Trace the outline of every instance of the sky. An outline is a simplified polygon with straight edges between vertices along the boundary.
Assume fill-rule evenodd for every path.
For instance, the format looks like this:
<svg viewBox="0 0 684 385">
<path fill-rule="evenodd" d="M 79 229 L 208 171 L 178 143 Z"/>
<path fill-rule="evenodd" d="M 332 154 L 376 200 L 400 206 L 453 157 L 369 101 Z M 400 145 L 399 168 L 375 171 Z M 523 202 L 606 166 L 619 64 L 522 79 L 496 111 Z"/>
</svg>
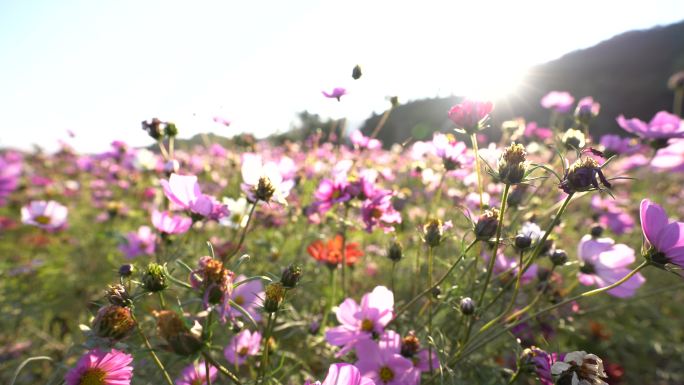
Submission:
<svg viewBox="0 0 684 385">
<path fill-rule="evenodd" d="M 183 138 L 205 131 L 227 136 L 246 131 L 259 137 L 289 129 L 296 121 L 296 113 L 303 110 L 334 118 L 348 117 L 351 126 L 358 125 L 374 111 L 379 113 L 389 106 L 387 97 L 396 95 L 402 101 L 456 94 L 480 98 L 493 98 L 513 93 L 529 66 L 555 59 L 575 49 L 585 48 L 623 32 L 676 22 L 684 19 L 684 0 L 622 1 L 577 0 L 570 2 L 519 0 L 437 1 L 363 0 L 328 1 L 314 0 L 280 1 L 65 0 L 1 0 L 0 11 L 0 147 L 30 148 L 33 143 L 52 150 L 63 139 L 80 151 L 93 152 L 104 150 L 115 139 L 135 145 L 149 145 L 151 140 L 142 130 L 140 122 L 155 117 L 176 123 Z M 350 92 L 340 102 L 322 97 L 321 91 L 343 86 Z M 350 74 L 357 63 L 363 68 L 363 78 L 354 81 Z M 229 127 L 214 122 L 214 116 L 232 121 Z"/>
</svg>

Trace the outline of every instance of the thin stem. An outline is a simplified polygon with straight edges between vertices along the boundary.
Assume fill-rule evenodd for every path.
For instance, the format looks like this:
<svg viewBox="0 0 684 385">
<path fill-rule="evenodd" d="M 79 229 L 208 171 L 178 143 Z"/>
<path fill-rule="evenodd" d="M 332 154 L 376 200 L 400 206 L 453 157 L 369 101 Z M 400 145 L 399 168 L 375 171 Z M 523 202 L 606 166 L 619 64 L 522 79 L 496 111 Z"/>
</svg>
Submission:
<svg viewBox="0 0 684 385">
<path fill-rule="evenodd" d="M 545 244 L 548 238 L 557 224 L 560 222 L 560 219 L 563 214 L 568 206 L 574 194 L 575 193 L 570 193 L 566 198 L 541 238 L 536 245 L 534 249 L 525 263 L 522 272 L 526 272 L 529 267 L 533 262 L 539 255 Z"/>
<path fill-rule="evenodd" d="M 391 274 L 391 289 L 392 293 L 395 293 L 395 278 L 396 262 L 393 261 L 392 263 Z"/>
<path fill-rule="evenodd" d="M 327 322 L 332 308 L 334 306 L 335 296 L 335 269 L 331 268 L 329 276 L 329 283 L 330 295 L 326 305 L 321 326 L 323 327 L 327 326 Z"/>
<path fill-rule="evenodd" d="M 433 255 L 434 249 L 431 245 L 428 248 L 428 287 L 433 287 Z M 428 333 L 431 339 L 433 334 L 432 329 L 433 323 L 432 316 L 433 296 L 430 292 L 428 303 Z M 430 342 L 428 345 L 428 361 L 430 372 L 433 375 L 432 358 L 432 345 Z"/>
<path fill-rule="evenodd" d="M 440 277 L 434 284 L 427 288 L 417 295 L 412 298 L 409 302 L 398 308 L 394 316 L 394 317 L 390 323 L 394 322 L 399 316 L 409 308 L 417 301 L 425 295 L 431 293 L 433 289 L 441 285 L 456 267 L 459 263 L 467 254 L 470 250 L 477 242 L 476 240 L 469 244 L 459 257 L 450 267 L 445 274 Z"/>
<path fill-rule="evenodd" d="M 210 373 L 210 364 L 208 360 L 205 360 L 205 376 L 207 385 L 212 385 L 212 383 Z"/>
<path fill-rule="evenodd" d="M 478 147 L 476 133 L 471 133 L 471 141 L 473 149 L 475 160 L 477 175 L 479 195 L 480 205 L 480 209 L 482 209 L 484 205 L 483 196 L 483 184 L 481 172 L 481 166 L 478 151 Z"/>
<path fill-rule="evenodd" d="M 261 383 L 265 375 L 266 369 L 267 364 L 268 366 L 269 342 L 273 325 L 273 313 L 269 313 L 266 327 L 263 340 L 264 342 L 261 362 L 257 379 L 257 384 Z"/>
<path fill-rule="evenodd" d="M 522 274 L 523 259 L 524 253 L 521 249 L 518 267 L 518 272 L 517 277 L 515 283 L 513 294 L 508 304 L 503 312 L 483 326 L 478 332 L 479 334 L 487 330 L 493 326 L 509 312 L 513 306 L 517 297 L 519 291 Z"/>
<path fill-rule="evenodd" d="M 159 291 L 158 293 L 159 295 L 160 305 L 162 309 L 165 309 L 166 307 L 165 300 L 162 291 Z"/>
<path fill-rule="evenodd" d="M 384 126 L 386 123 L 390 114 L 394 107 L 390 107 L 389 109 L 384 112 L 378 124 L 375 128 L 370 137 L 371 138 L 376 138 L 380 131 Z"/>
<path fill-rule="evenodd" d="M 161 153 L 164 159 L 168 161 L 169 160 L 171 160 L 162 140 L 163 139 L 159 139 L 158 141 L 158 145 Z"/>
<path fill-rule="evenodd" d="M 498 248 L 500 243 L 501 235 L 506 207 L 506 205 L 510 189 L 510 184 L 506 183 L 504 189 L 502 196 L 501 205 L 499 216 L 499 220 L 497 225 L 496 236 L 495 242 L 493 247 L 488 266 L 485 280 L 482 291 L 480 295 L 478 303 L 482 304 L 489 284 L 494 267 L 494 263 L 498 252 Z"/>
<path fill-rule="evenodd" d="M 141 328 L 139 323 L 131 311 L 131 316 L 136 325 L 136 329 L 138 332 L 156 365 L 162 373 L 168 385 L 174 385 L 169 374 L 166 370 L 156 354 L 153 348 L 148 339 Z"/>
<path fill-rule="evenodd" d="M 248 229 L 259 200 L 257 199 L 253 204 L 249 213 L 247 222 L 241 234 L 239 241 L 234 250 L 230 253 L 228 258 L 231 258 L 238 253 L 242 246 Z M 225 262 L 225 258 L 221 260 L 223 261 L 221 262 Z"/>
<path fill-rule="evenodd" d="M 342 246 L 341 253 L 342 259 L 341 278 L 341 282 L 342 296 L 344 297 L 346 294 L 346 270 L 347 266 L 346 243 L 346 239 L 347 225 L 346 223 L 348 215 L 349 209 L 349 205 L 345 204 L 345 208 L 342 227 L 342 243 L 341 248 Z"/>
<path fill-rule="evenodd" d="M 234 384 L 238 385 L 242 385 L 242 384 L 236 375 L 226 368 L 224 367 L 211 356 L 209 352 L 203 350 L 202 354 L 206 361 L 210 363 L 213 366 L 217 368 L 219 372 L 230 379 Z"/>
<path fill-rule="evenodd" d="M 673 113 L 678 116 L 682 117 L 682 105 L 684 101 L 684 87 L 680 87 L 675 90 L 675 92 L 673 104 Z"/>
</svg>

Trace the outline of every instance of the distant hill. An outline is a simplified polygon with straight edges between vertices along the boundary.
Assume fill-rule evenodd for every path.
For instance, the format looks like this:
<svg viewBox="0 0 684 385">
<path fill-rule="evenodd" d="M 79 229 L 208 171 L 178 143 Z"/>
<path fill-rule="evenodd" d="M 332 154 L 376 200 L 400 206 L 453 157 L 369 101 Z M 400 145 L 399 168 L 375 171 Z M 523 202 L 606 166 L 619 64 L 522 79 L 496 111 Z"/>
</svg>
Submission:
<svg viewBox="0 0 684 385">
<path fill-rule="evenodd" d="M 589 48 L 572 52 L 558 59 L 532 68 L 518 93 L 503 100 L 497 100 L 492 123 L 491 135 L 495 135 L 502 121 L 522 115 L 527 120 L 546 124 L 549 114 L 538 103 L 547 92 L 554 90 L 568 91 L 578 99 L 585 96 L 592 96 L 601 103 L 601 113 L 592 126 L 592 134 L 597 135 L 608 133 L 624 133 L 614 121 L 619 114 L 648 120 L 659 110 L 672 110 L 672 93 L 666 86 L 667 79 L 673 73 L 684 69 L 684 22 L 646 30 L 626 32 Z M 451 127 L 446 112 L 459 98 L 442 98 L 415 101 L 396 107 L 379 136 L 385 144 L 402 142 L 411 137 L 421 139 L 427 130 L 437 130 Z M 374 115 L 365 122 L 361 131 L 371 133 L 381 117 Z"/>
</svg>

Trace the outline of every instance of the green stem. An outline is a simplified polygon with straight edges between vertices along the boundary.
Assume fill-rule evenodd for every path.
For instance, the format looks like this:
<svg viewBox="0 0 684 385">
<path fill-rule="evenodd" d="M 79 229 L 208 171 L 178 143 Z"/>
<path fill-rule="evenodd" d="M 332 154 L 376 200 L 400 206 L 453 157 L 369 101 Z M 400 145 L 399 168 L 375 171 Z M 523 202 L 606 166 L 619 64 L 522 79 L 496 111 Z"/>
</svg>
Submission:
<svg viewBox="0 0 684 385">
<path fill-rule="evenodd" d="M 236 255 L 238 253 L 242 246 L 248 229 L 259 200 L 257 199 L 253 204 L 249 213 L 247 222 L 242 232 L 238 243 L 234 250 L 229 254 L 229 259 Z M 225 262 L 225 259 L 222 259 L 222 262 Z"/>
<path fill-rule="evenodd" d="M 159 359 L 147 337 L 144 333 L 139 323 L 131 311 L 131 316 L 136 325 L 136 329 L 138 332 L 156 365 L 162 373 L 164 378 L 168 385 L 174 385 L 169 374 Z"/>
<path fill-rule="evenodd" d="M 165 309 L 166 307 L 165 300 L 162 292 L 160 290 L 158 293 L 159 295 L 160 305 L 162 309 Z"/>
<path fill-rule="evenodd" d="M 678 116 L 682 117 L 682 105 L 684 101 L 684 87 L 680 87 L 675 90 L 675 92 L 673 104 L 673 113 Z"/>
<path fill-rule="evenodd" d="M 509 312 L 513 306 L 517 297 L 519 291 L 522 274 L 523 258 L 524 252 L 520 250 L 520 255 L 518 267 L 518 272 L 517 277 L 515 282 L 514 291 L 510 301 L 503 312 L 483 326 L 478 332 L 479 334 L 487 330 L 493 326 Z"/>
<path fill-rule="evenodd" d="M 396 262 L 393 261 L 392 263 L 391 274 L 391 289 L 392 293 L 395 293 L 395 278 Z"/>
<path fill-rule="evenodd" d="M 211 377 L 210 372 L 210 365 L 209 361 L 205 359 L 205 376 L 207 385 L 212 385 Z"/>
<path fill-rule="evenodd" d="M 263 381 L 268 363 L 269 348 L 270 342 L 269 342 L 273 326 L 273 313 L 269 313 L 266 327 L 263 340 L 264 342 L 261 363 L 258 374 L 257 385 Z"/>
<path fill-rule="evenodd" d="M 450 267 L 445 274 L 440 277 L 435 283 L 424 290 L 420 293 L 415 296 L 408 302 L 402 306 L 398 308 L 394 316 L 394 317 L 390 323 L 394 322 L 399 316 L 409 308 L 417 301 L 424 296 L 432 292 L 432 290 L 440 285 L 444 282 L 457 266 L 461 260 L 465 257 L 470 250 L 477 242 L 476 240 L 469 244 L 459 257 Z"/>
<path fill-rule="evenodd" d="M 342 246 L 341 252 L 342 258 L 341 281 L 342 297 L 346 296 L 346 270 L 347 266 L 346 243 L 346 239 L 347 225 L 346 223 L 348 215 L 349 209 L 349 205 L 345 204 L 345 208 L 342 227 Z"/>
<path fill-rule="evenodd" d="M 238 385 L 242 385 L 242 384 L 236 375 L 226 368 L 224 367 L 211 356 L 209 352 L 203 350 L 202 354 L 206 361 L 210 363 L 213 366 L 217 368 L 219 372 L 230 379 L 234 384 Z"/>
<path fill-rule="evenodd" d="M 541 238 L 537 243 L 534 249 L 525 263 L 522 272 L 526 272 L 536 258 L 540 255 L 543 248 L 548 238 L 553 231 L 555 227 L 560 221 L 560 219 L 564 213 L 568 206 L 574 194 L 575 193 L 570 193 L 566 198 Z"/>
<path fill-rule="evenodd" d="M 510 184 L 506 183 L 504 189 L 502 196 L 501 205 L 499 216 L 499 220 L 497 225 L 496 236 L 495 242 L 493 247 L 488 266 L 485 280 L 482 291 L 480 295 L 478 303 L 482 304 L 486 293 L 486 291 L 490 282 L 498 249 L 500 242 L 506 208 L 506 205 L 510 189 Z"/>
<path fill-rule="evenodd" d="M 478 147 L 476 133 L 471 133 L 471 141 L 473 149 L 475 160 L 477 176 L 480 206 L 481 211 L 484 205 L 483 196 L 483 184 L 481 172 L 481 166 L 478 151 Z"/>
<path fill-rule="evenodd" d="M 428 287 L 433 288 L 433 247 L 429 245 L 428 250 Z M 433 335 L 432 329 L 433 325 L 432 313 L 433 299 L 433 295 L 431 292 L 428 297 L 428 334 L 431 339 Z M 428 361 L 430 372 L 433 375 L 432 358 L 432 343 L 428 343 Z"/>
<path fill-rule="evenodd" d="M 330 295 L 326 305 L 321 326 L 324 328 L 327 324 L 328 319 L 335 302 L 335 290 L 336 292 L 335 285 L 335 269 L 330 269 L 329 280 Z"/>
</svg>

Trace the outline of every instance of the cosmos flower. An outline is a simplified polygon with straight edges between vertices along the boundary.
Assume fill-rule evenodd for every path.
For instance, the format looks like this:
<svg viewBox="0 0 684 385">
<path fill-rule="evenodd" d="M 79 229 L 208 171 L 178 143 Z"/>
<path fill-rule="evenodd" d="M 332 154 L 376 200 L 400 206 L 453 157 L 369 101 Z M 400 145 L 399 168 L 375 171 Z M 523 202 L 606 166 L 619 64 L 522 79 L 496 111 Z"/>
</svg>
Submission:
<svg viewBox="0 0 684 385">
<path fill-rule="evenodd" d="M 252 201 L 256 200 L 257 189 L 261 183 L 267 182 L 272 189 L 271 196 L 277 203 L 286 204 L 286 199 L 294 185 L 294 181 L 290 179 L 284 179 L 279 163 L 271 161 L 264 163 L 261 156 L 253 153 L 243 153 L 242 158 L 241 172 L 243 180 L 242 189 Z"/>
<path fill-rule="evenodd" d="M 364 148 L 369 150 L 373 150 L 378 149 L 382 147 L 382 143 L 377 139 L 368 137 L 364 135 L 359 129 L 353 131 L 350 135 L 350 139 L 352 143 L 360 148 Z"/>
<path fill-rule="evenodd" d="M 341 97 L 347 94 L 347 92 L 345 88 L 340 87 L 336 87 L 329 93 L 325 91 L 322 91 L 322 94 L 327 98 L 334 98 L 340 101 Z"/>
<path fill-rule="evenodd" d="M 75 367 L 68 371 L 64 378 L 66 385 L 81 385 L 85 384 L 102 385 L 130 385 L 133 374 L 133 368 L 130 364 L 134 358 L 130 355 L 115 349 L 108 352 L 104 352 L 97 349 L 88 352 L 81 357 Z"/>
<path fill-rule="evenodd" d="M 246 198 L 242 197 L 235 199 L 224 197 L 222 202 L 227 208 L 230 214 L 218 220 L 220 224 L 234 229 L 243 228 L 247 225 L 249 210 L 250 210 L 248 202 Z"/>
<path fill-rule="evenodd" d="M 178 215 L 174 215 L 168 211 L 160 212 L 155 209 L 152 213 L 152 223 L 155 228 L 162 233 L 169 234 L 181 234 L 187 232 L 192 224 L 192 219 Z"/>
<path fill-rule="evenodd" d="M 470 166 L 473 162 L 473 156 L 468 153 L 468 149 L 464 142 L 459 141 L 452 135 L 447 135 L 439 133 L 435 133 L 432 142 L 434 154 L 443 160 L 445 168 L 450 171 L 458 169 L 464 166 Z"/>
<path fill-rule="evenodd" d="M 119 250 L 129 259 L 142 255 L 153 255 L 155 251 L 156 241 L 156 234 L 153 233 L 150 227 L 146 226 L 141 226 L 137 232 L 130 232 L 125 235 L 126 241 L 119 246 Z"/>
<path fill-rule="evenodd" d="M 351 242 L 344 242 L 344 237 L 339 234 L 326 242 L 320 240 L 316 240 L 307 247 L 307 252 L 315 259 L 320 262 L 326 263 L 331 268 L 335 268 L 342 263 L 343 259 L 342 252 L 342 244 L 345 243 L 345 256 L 347 265 L 351 266 L 354 264 L 364 255 L 362 251 L 358 249 L 358 244 Z"/>
<path fill-rule="evenodd" d="M 21 208 L 22 223 L 39 227 L 43 229 L 52 231 L 61 229 L 65 227 L 67 223 L 68 208 L 55 201 L 32 201 L 26 206 Z"/>
<path fill-rule="evenodd" d="M 678 171 L 684 171 L 684 139 L 672 140 L 667 147 L 662 148 L 657 151 L 655 156 L 651 161 L 651 166 L 659 170 Z"/>
<path fill-rule="evenodd" d="M 533 346 L 525 350 L 524 353 L 529 361 L 533 365 L 538 378 L 543 385 L 554 385 L 553 378 L 551 372 L 551 368 L 553 364 L 559 361 L 563 361 L 564 355 L 556 353 L 548 353 L 545 351 Z"/>
<path fill-rule="evenodd" d="M 600 140 L 600 144 L 605 155 L 605 156 L 609 158 L 614 155 L 624 154 L 628 154 L 633 153 L 639 149 L 638 141 L 634 138 L 622 137 L 618 135 L 603 135 Z"/>
<path fill-rule="evenodd" d="M 635 261 L 634 250 L 623 244 L 616 244 L 611 238 L 594 238 L 590 235 L 585 235 L 581 240 L 578 246 L 577 256 L 582 263 L 578 277 L 580 282 L 584 285 L 595 285 L 599 287 L 609 286 L 626 276 L 631 270 L 628 266 Z M 633 296 L 638 288 L 646 281 L 642 274 L 638 273 L 620 285 L 606 292 L 616 297 L 623 298 Z"/>
<path fill-rule="evenodd" d="M 570 111 L 574 102 L 574 97 L 570 93 L 563 91 L 552 91 L 547 94 L 541 99 L 541 106 L 547 109 L 551 109 L 558 113 L 566 113 Z"/>
<path fill-rule="evenodd" d="M 551 129 L 537 126 L 539 125 L 535 122 L 530 122 L 526 125 L 523 136 L 527 138 L 536 138 L 543 141 L 552 137 L 553 133 Z"/>
<path fill-rule="evenodd" d="M 358 369 L 354 365 L 345 363 L 335 363 L 330 366 L 326 377 L 323 383 L 318 382 L 312 383 L 308 381 L 304 385 L 376 385 L 374 381 L 367 377 L 363 377 Z"/>
<path fill-rule="evenodd" d="M 206 364 L 202 361 L 190 364 L 182 370 L 180 377 L 175 380 L 175 385 L 202 385 L 207 384 Z M 215 367 L 210 365 L 209 368 L 209 376 L 213 384 L 218 374 L 218 370 Z"/>
<path fill-rule="evenodd" d="M 361 341 L 371 341 L 373 334 L 382 335 L 385 327 L 393 318 L 394 297 L 392 292 L 383 286 L 378 286 L 370 293 L 366 293 L 362 298 L 360 306 L 357 302 L 350 298 L 345 299 L 336 311 L 337 318 L 341 325 L 327 330 L 325 338 L 330 344 L 343 347 L 338 354 L 339 357 L 352 349 Z"/>
<path fill-rule="evenodd" d="M 608 385 L 603 379 L 607 378 L 602 361 L 599 357 L 593 354 L 588 354 L 584 351 L 568 352 L 562 361 L 555 362 L 551 367 L 551 373 L 557 379 L 556 384 L 587 385 Z"/>
<path fill-rule="evenodd" d="M 457 127 L 458 128 L 464 130 L 467 134 L 472 134 L 484 128 L 484 123 L 493 109 L 493 103 L 488 101 L 487 102 L 464 99 L 461 103 L 454 106 L 448 111 L 448 116 Z"/>
<path fill-rule="evenodd" d="M 681 123 L 681 119 L 676 115 L 663 111 L 659 111 L 652 119 L 649 123 L 644 122 L 636 118 L 627 119 L 621 114 L 617 119 L 618 124 L 625 130 L 638 136 L 644 139 L 652 140 L 676 138 L 684 138 L 684 127 Z"/>
<path fill-rule="evenodd" d="M 387 233 L 395 230 L 393 224 L 398 224 L 402 222 L 401 214 L 395 210 L 392 204 L 392 198 L 394 194 L 390 191 L 377 191 L 374 197 L 371 197 L 363 202 L 361 210 L 362 218 L 366 226 L 366 231 L 370 233 L 376 225 L 381 228 Z"/>
<path fill-rule="evenodd" d="M 578 103 L 575 110 L 575 119 L 581 123 L 588 124 L 591 119 L 599 114 L 600 108 L 600 104 L 594 101 L 593 97 L 583 97 Z"/>
<path fill-rule="evenodd" d="M 640 216 L 643 233 L 646 240 L 644 247 L 645 251 L 645 257 L 657 266 L 663 267 L 668 264 L 673 264 L 684 268 L 684 222 L 669 221 L 667 214 L 662 207 L 645 198 L 641 203 L 640 208 Z"/>
<path fill-rule="evenodd" d="M 17 157 L 13 157 L 8 155 L 0 156 L 0 207 L 6 203 L 6 199 L 18 186 L 22 168 L 21 158 Z"/>
<path fill-rule="evenodd" d="M 168 181 L 164 179 L 160 182 L 163 188 L 164 193 L 169 200 L 183 209 L 210 219 L 217 220 L 229 214 L 227 208 L 219 203 L 212 197 L 201 193 L 200 187 L 196 176 L 192 175 L 185 176 L 172 173 Z"/>
<path fill-rule="evenodd" d="M 416 380 L 413 372 L 413 363 L 408 359 L 404 357 L 400 354 L 400 338 L 394 331 L 389 331 L 380 337 L 377 343 L 370 339 L 359 341 L 357 345 L 357 351 L 358 361 L 354 364 L 364 376 L 371 379 L 378 385 L 404 385 Z"/>
<path fill-rule="evenodd" d="M 224 350 L 224 355 L 227 361 L 232 364 L 243 365 L 249 356 L 253 356 L 258 353 L 260 344 L 262 338 L 261 334 L 256 330 L 253 334 L 249 329 L 245 329 L 234 336 Z"/>
<path fill-rule="evenodd" d="M 226 268 L 222 262 L 209 256 L 204 256 L 199 259 L 198 266 L 190 275 L 191 286 L 201 292 L 205 308 L 209 308 L 213 305 L 217 305 L 215 308 L 219 314 L 221 321 L 225 323 L 228 314 L 230 310 L 229 301 L 231 297 L 233 289 L 234 273 Z"/>
</svg>

